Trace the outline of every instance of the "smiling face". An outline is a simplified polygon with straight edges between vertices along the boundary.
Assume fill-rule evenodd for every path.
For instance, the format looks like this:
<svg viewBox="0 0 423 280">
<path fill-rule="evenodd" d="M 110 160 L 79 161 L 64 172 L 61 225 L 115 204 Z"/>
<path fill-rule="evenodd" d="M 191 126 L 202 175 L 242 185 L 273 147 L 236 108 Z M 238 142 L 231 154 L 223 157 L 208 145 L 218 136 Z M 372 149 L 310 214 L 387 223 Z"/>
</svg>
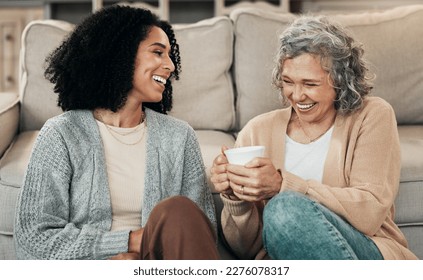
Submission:
<svg viewBox="0 0 423 280">
<path fill-rule="evenodd" d="M 165 86 L 167 80 L 175 69 L 175 67 L 169 55 L 171 48 L 167 35 L 160 27 L 153 26 L 148 34 L 147 38 L 140 43 L 136 56 L 135 67 L 133 82 L 133 88 L 128 95 L 128 100 L 134 99 L 141 102 L 160 102 Z"/>
<path fill-rule="evenodd" d="M 336 93 L 332 83 L 328 72 L 323 69 L 320 62 L 320 58 L 309 54 L 302 54 L 294 58 L 287 59 L 283 62 L 282 81 L 284 95 L 289 101 L 301 121 L 311 123 L 322 123 L 334 119 L 336 112 L 334 101 L 336 97 Z"/>
</svg>

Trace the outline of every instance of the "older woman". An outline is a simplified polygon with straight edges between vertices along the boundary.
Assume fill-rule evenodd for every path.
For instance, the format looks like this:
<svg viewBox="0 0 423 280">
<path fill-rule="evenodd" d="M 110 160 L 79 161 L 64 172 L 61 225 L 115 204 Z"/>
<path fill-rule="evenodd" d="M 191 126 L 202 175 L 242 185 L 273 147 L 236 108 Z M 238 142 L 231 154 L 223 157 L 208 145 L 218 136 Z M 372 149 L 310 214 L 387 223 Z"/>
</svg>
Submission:
<svg viewBox="0 0 423 280">
<path fill-rule="evenodd" d="M 254 159 L 244 166 L 230 165 L 223 153 L 215 159 L 211 172 L 215 188 L 220 191 L 224 204 L 222 216 L 222 225 L 225 237 L 232 250 L 241 258 L 302 259 L 416 259 L 415 255 L 408 249 L 406 239 L 394 222 L 394 201 L 398 190 L 400 170 L 400 149 L 395 116 L 392 107 L 382 99 L 368 96 L 371 90 L 367 67 L 362 57 L 363 49 L 343 28 L 320 17 L 302 16 L 281 34 L 277 63 L 274 72 L 274 82 L 290 105 L 287 109 L 276 110 L 256 117 L 243 128 L 236 141 L 236 146 L 261 145 L 266 147 L 266 157 Z"/>
<path fill-rule="evenodd" d="M 186 123 L 166 115 L 172 104 L 171 80 L 178 77 L 180 66 L 179 51 L 172 28 L 168 23 L 160 20 L 148 10 L 113 6 L 99 11 L 85 19 L 47 59 L 46 77 L 54 83 L 59 105 L 66 112 L 51 119 L 43 126 L 36 141 L 25 178 L 18 206 L 15 229 L 17 256 L 22 259 L 217 259 L 215 211 L 210 191 L 207 186 L 205 172 L 198 143 L 192 128 Z"/>
</svg>

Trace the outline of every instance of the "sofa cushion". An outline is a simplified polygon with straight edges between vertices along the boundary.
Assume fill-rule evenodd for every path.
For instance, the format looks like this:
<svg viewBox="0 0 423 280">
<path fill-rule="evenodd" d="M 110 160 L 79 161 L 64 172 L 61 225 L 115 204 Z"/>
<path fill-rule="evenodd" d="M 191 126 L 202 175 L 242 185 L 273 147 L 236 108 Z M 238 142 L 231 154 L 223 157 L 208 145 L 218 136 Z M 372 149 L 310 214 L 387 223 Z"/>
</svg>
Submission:
<svg viewBox="0 0 423 280">
<path fill-rule="evenodd" d="M 18 130 L 19 116 L 19 100 L 17 94 L 13 93 L 0 93 L 0 135 L 1 133 L 0 142 L 0 159 L 3 154 L 12 141 Z"/>
<path fill-rule="evenodd" d="M 278 36 L 288 25 L 295 17 L 293 14 L 278 14 L 262 10 L 250 8 L 242 8 L 233 11 L 230 15 L 234 25 L 235 42 L 234 49 L 234 76 L 237 92 L 237 99 L 236 108 L 238 124 L 236 128 L 241 129 L 249 120 L 255 116 L 281 107 L 281 103 L 278 90 L 272 85 L 271 78 L 274 65 L 274 60 L 278 45 Z"/>
<path fill-rule="evenodd" d="M 235 142 L 235 138 L 230 134 L 218 131 L 204 130 L 196 130 L 195 132 L 197 136 L 199 142 L 203 160 L 206 168 L 206 170 L 208 185 L 213 193 L 217 193 L 213 185 L 210 180 L 210 170 L 213 164 L 214 158 L 221 153 L 221 148 L 223 144 L 229 148 L 233 148 Z"/>
<path fill-rule="evenodd" d="M 404 225 L 414 225 L 418 224 L 423 225 L 423 171 L 423 126 L 404 125 L 398 127 L 401 149 L 401 171 L 399 192 L 396 201 L 396 217 L 395 221 L 399 224 Z"/>
<path fill-rule="evenodd" d="M 53 86 L 49 81 L 44 78 L 45 60 L 49 53 L 59 46 L 65 35 L 69 33 L 73 28 L 72 24 L 66 22 L 54 20 L 38 20 L 30 23 L 25 29 L 22 36 L 21 61 L 21 68 L 20 93 L 22 101 L 21 108 L 21 118 L 20 127 L 21 131 L 34 130 L 39 130 L 45 122 L 49 118 L 59 114 L 63 111 L 57 105 L 57 96 L 53 91 Z"/>
<path fill-rule="evenodd" d="M 363 43 L 365 51 L 365 56 L 370 63 L 371 69 L 376 75 L 373 94 L 381 97 L 388 101 L 393 107 L 399 124 L 423 124 L 423 102 L 420 102 L 423 90 L 423 62 L 421 58 L 423 51 L 423 5 L 415 5 L 413 6 L 404 6 L 380 12 L 371 12 L 347 15 L 335 15 L 331 17 L 348 28 L 359 41 Z"/>
<path fill-rule="evenodd" d="M 180 76 L 180 80 L 173 82 L 174 102 L 173 108 L 170 114 L 177 118 L 185 120 L 195 129 L 214 129 L 227 131 L 231 129 L 235 122 L 234 95 L 233 84 L 229 70 L 232 64 L 233 50 L 233 32 L 232 23 L 228 17 L 217 17 L 210 19 L 204 20 L 197 23 L 185 25 L 175 25 L 174 27 L 178 43 L 180 48 L 182 71 Z"/>
<path fill-rule="evenodd" d="M 21 189 L 13 186 L 5 185 L 0 182 L 0 235 L 4 234 L 7 235 L 13 235 L 14 224 L 15 212 L 18 197 Z"/>
<path fill-rule="evenodd" d="M 0 254 L 0 260 L 14 260 L 16 259 L 16 255 L 14 243 L 13 238 L 11 235 L 4 235 L 0 234 L 0 249 L 1 247 Z"/>
<path fill-rule="evenodd" d="M 19 134 L 0 161 L 0 234 L 13 234 L 13 229 L 16 204 L 20 190 L 32 150 L 32 148 L 38 134 L 38 131 L 30 131 Z"/>
<path fill-rule="evenodd" d="M 398 130 L 400 139 L 401 151 L 401 182 L 416 182 L 423 181 L 423 126 L 409 125 L 401 125 L 403 126 L 398 126 Z"/>
<path fill-rule="evenodd" d="M 20 188 L 23 182 L 23 178 L 27 167 L 32 150 L 34 144 L 38 134 L 38 131 L 29 131 L 20 133 L 1 159 L 0 162 L 0 183 L 4 185 Z"/>
</svg>

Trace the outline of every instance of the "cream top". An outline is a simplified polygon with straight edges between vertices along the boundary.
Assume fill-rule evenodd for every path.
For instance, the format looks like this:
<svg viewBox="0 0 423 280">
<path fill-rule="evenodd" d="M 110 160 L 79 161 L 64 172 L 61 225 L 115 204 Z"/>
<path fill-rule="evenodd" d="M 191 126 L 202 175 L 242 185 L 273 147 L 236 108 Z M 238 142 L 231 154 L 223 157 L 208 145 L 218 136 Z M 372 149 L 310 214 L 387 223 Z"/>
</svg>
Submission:
<svg viewBox="0 0 423 280">
<path fill-rule="evenodd" d="M 144 192 L 145 164 L 147 127 L 144 122 L 133 128 L 124 128 L 109 126 L 97 120 L 97 122 L 104 147 L 109 186 L 111 199 L 112 213 L 112 231 L 125 230 L 135 230 L 141 228 L 141 220 Z"/>
</svg>

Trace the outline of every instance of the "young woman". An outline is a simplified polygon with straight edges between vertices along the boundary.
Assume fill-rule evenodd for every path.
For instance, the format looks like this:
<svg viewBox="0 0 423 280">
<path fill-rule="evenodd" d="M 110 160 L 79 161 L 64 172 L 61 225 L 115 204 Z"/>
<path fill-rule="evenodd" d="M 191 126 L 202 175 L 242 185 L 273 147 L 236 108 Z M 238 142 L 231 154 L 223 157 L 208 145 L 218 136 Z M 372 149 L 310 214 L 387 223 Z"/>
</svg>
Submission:
<svg viewBox="0 0 423 280">
<path fill-rule="evenodd" d="M 179 49 L 171 26 L 147 10 L 115 6 L 98 11 L 82 22 L 51 55 L 47 60 L 46 76 L 55 86 L 59 105 L 66 112 L 49 120 L 41 130 L 33 150 L 19 201 L 15 227 L 15 237 L 18 259 L 213 259 L 219 258 L 216 247 L 216 221 L 212 197 L 206 183 L 206 176 L 198 143 L 193 130 L 188 124 L 165 115 L 171 109 L 172 99 L 171 78 L 178 78 L 180 67 Z"/>
</svg>

